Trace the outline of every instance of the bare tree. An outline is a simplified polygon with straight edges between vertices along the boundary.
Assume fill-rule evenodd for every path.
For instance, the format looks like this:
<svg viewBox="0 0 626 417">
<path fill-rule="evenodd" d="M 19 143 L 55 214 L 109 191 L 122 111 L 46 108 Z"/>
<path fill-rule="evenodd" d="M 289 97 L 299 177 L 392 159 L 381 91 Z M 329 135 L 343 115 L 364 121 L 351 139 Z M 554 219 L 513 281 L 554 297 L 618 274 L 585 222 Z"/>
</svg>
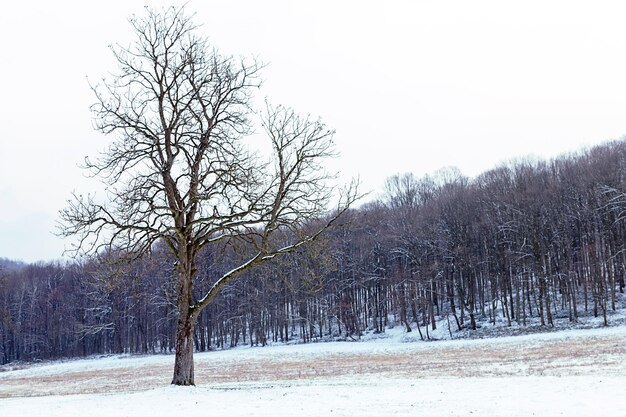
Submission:
<svg viewBox="0 0 626 417">
<path fill-rule="evenodd" d="M 130 47 L 113 46 L 112 51 L 120 69 L 117 74 L 92 88 L 97 99 L 93 107 L 97 131 L 116 135 L 110 146 L 95 160 L 86 159 L 86 168 L 107 185 L 107 199 L 99 200 L 94 196 L 74 195 L 62 213 L 61 235 L 78 237 L 75 253 L 95 253 L 107 249 L 121 250 L 138 256 L 162 240 L 176 258 L 178 321 L 173 385 L 194 385 L 193 348 L 194 325 L 202 310 L 207 307 L 224 286 L 243 272 L 278 256 L 291 252 L 313 240 L 357 198 L 353 187 L 341 197 L 335 213 L 320 227 L 310 234 L 302 233 L 304 223 L 324 213 L 331 198 L 330 175 L 323 169 L 322 161 L 334 155 L 332 137 L 334 132 L 318 120 L 300 117 L 290 109 L 266 105 L 261 117 L 261 125 L 272 143 L 273 155 L 268 162 L 245 148 L 244 141 L 253 131 L 255 113 L 251 106 L 252 93 L 260 84 L 259 73 L 262 67 L 258 62 L 221 55 L 202 37 L 197 35 L 197 27 L 181 7 L 160 11 L 148 9 L 146 17 L 129 19 L 137 39 Z M 196 258 L 204 248 L 217 243 L 244 242 L 255 249 L 246 261 L 219 276 L 201 298 L 195 300 L 193 290 L 197 273 Z M 272 237 L 276 231 L 290 229 L 293 240 L 286 245 L 277 245 Z"/>
</svg>

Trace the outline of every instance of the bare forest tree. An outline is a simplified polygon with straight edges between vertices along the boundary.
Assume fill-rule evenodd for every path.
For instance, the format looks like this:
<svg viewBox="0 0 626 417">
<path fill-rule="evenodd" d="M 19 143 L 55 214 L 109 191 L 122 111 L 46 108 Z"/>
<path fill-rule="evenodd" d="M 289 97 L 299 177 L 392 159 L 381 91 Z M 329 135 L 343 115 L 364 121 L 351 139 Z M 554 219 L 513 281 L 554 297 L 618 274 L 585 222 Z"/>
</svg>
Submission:
<svg viewBox="0 0 626 417">
<path fill-rule="evenodd" d="M 623 325 L 626 306 L 626 143 L 623 139 L 549 161 L 522 160 L 490 170 L 471 181 L 450 169 L 419 179 L 408 173 L 389 178 L 383 198 L 348 211 L 335 226 L 310 245 L 302 245 L 288 257 L 276 257 L 232 280 L 198 316 L 193 333 L 194 351 L 206 351 L 242 345 L 261 346 L 273 342 L 351 340 L 398 325 L 420 339 L 433 339 L 447 333 L 451 338 L 538 330 L 551 328 Z M 0 365 L 17 361 L 31 361 L 101 354 L 173 352 L 176 348 L 177 294 L 176 256 L 162 239 L 143 257 L 126 263 L 123 251 L 103 251 L 99 255 L 64 264 L 23 264 L 0 259 Z M 194 297 L 200 300 L 219 278 L 256 253 L 254 245 L 238 244 L 232 239 L 202 249 L 195 261 Z M 311 235 L 325 224 L 321 218 L 294 231 L 284 228 L 271 239 L 276 247 L 288 246 L 296 235 Z"/>
<path fill-rule="evenodd" d="M 252 109 L 252 96 L 260 84 L 261 65 L 257 62 L 222 55 L 198 34 L 198 27 L 182 8 L 170 8 L 162 11 L 148 9 L 146 17 L 129 19 L 137 39 L 130 47 L 111 47 L 119 68 L 117 75 L 93 87 L 97 102 L 92 107 L 98 132 L 116 135 L 109 147 L 96 160 L 86 159 L 86 169 L 106 183 L 107 199 L 74 195 L 62 213 L 61 235 L 77 237 L 76 254 L 116 250 L 138 257 L 162 241 L 175 259 L 177 302 L 176 358 L 172 385 L 194 385 L 193 349 L 195 325 L 199 316 L 225 285 L 246 271 L 315 240 L 356 198 L 354 186 L 341 195 L 336 211 L 314 230 L 303 227 L 309 220 L 323 216 L 331 199 L 330 175 L 321 163 L 334 155 L 332 132 L 321 121 L 299 116 L 288 108 L 266 104 L 260 113 Z M 253 249 L 247 258 L 219 274 L 201 296 L 194 298 L 194 283 L 199 277 L 197 258 L 204 249 L 218 244 L 230 246 L 244 244 Z M 272 145 L 273 154 L 267 161 L 247 149 L 245 141 L 254 131 L 256 115 Z M 285 242 L 286 229 L 291 240 Z M 280 231 L 281 239 L 272 238 Z"/>
</svg>

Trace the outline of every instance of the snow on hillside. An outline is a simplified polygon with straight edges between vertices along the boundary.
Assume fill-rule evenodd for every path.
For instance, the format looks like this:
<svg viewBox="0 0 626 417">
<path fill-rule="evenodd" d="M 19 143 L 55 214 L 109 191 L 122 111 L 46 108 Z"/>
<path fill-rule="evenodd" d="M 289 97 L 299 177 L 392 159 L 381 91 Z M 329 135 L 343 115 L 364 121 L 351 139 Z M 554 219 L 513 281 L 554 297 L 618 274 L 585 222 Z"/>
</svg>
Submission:
<svg viewBox="0 0 626 417">
<path fill-rule="evenodd" d="M 549 377 L 475 378 L 470 381 L 462 379 L 389 379 L 352 377 L 339 380 L 321 379 L 305 384 L 186 388 L 168 387 L 130 394 L 66 396 L 3 400 L 0 404 L 2 416 L 151 416 L 214 415 L 235 417 L 240 416 L 359 416 L 420 415 L 433 417 L 446 416 L 623 416 L 626 408 L 623 378 L 599 378 L 579 377 L 561 378 Z"/>
<path fill-rule="evenodd" d="M 20 370 L 0 372 L 0 416 L 147 416 L 152 417 L 200 414 L 238 416 L 376 416 L 399 415 L 448 416 L 626 416 L 626 326 L 597 329 L 575 330 L 492 339 L 407 342 L 414 336 L 397 327 L 384 337 L 362 342 L 341 342 L 255 348 L 246 347 L 196 355 L 197 387 L 185 388 L 168 386 L 173 363 L 172 355 L 140 356 L 116 356 L 32 365 Z"/>
</svg>

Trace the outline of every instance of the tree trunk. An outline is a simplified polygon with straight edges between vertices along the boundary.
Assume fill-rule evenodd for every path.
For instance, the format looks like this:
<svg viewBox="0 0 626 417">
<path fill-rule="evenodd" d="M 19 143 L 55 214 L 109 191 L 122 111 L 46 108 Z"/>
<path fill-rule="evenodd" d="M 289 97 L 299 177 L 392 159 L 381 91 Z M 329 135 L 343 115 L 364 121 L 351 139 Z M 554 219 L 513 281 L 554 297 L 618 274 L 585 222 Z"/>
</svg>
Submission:
<svg viewBox="0 0 626 417">
<path fill-rule="evenodd" d="M 184 386 L 195 385 L 194 378 L 193 345 L 193 333 L 194 327 L 193 318 L 188 314 L 180 314 L 178 321 L 175 350 L 175 359 L 174 374 L 172 382 L 173 385 L 182 385 Z"/>
<path fill-rule="evenodd" d="M 194 327 L 196 318 L 192 313 L 190 307 L 193 301 L 192 294 L 193 266 L 191 261 L 186 262 L 182 262 L 179 267 L 178 298 L 178 318 L 176 334 L 174 374 L 172 384 L 186 386 L 195 385 L 194 376 L 193 349 L 194 351 Z"/>
</svg>

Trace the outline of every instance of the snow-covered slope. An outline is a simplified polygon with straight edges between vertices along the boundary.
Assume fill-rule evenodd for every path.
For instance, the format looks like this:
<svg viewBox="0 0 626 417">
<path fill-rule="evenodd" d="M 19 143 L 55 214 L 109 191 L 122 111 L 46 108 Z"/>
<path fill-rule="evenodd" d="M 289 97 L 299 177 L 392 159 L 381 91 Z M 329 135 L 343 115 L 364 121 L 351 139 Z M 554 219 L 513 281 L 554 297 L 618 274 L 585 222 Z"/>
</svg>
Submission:
<svg viewBox="0 0 626 417">
<path fill-rule="evenodd" d="M 168 386 L 173 359 L 170 355 L 136 357 L 120 356 L 31 365 L 23 369 L 0 372 L 0 416 L 131 416 L 226 415 L 230 417 L 255 415 L 274 416 L 370 416 L 403 415 L 444 416 L 626 416 L 626 326 L 601 329 L 575 330 L 492 339 L 427 342 L 408 342 L 414 335 L 405 333 L 398 327 L 383 337 L 367 341 L 233 349 L 196 355 L 197 388 L 181 388 Z"/>
</svg>

